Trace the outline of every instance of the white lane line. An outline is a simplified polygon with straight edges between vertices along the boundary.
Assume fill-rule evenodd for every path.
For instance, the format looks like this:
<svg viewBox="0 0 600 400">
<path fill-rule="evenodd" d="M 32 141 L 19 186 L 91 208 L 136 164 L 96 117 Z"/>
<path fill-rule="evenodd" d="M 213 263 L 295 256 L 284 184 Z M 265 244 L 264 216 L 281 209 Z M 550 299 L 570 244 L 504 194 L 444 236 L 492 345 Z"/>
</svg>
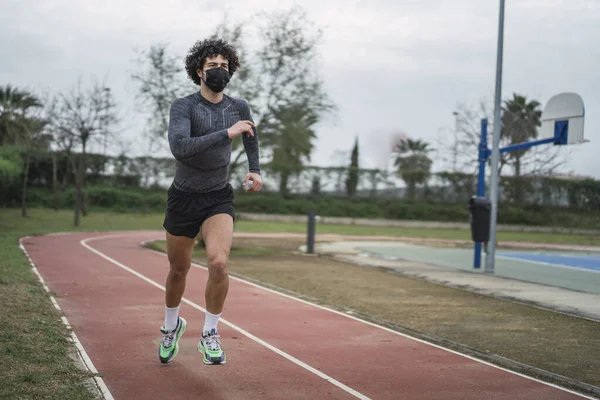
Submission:
<svg viewBox="0 0 600 400">
<path fill-rule="evenodd" d="M 583 267 L 572 266 L 561 264 L 557 264 L 549 262 L 543 261 L 533 260 L 522 258 L 515 256 L 500 255 L 496 255 L 497 258 L 505 259 L 508 260 L 521 262 L 541 265 L 573 270 L 589 272 L 596 273 L 600 273 L 600 270 Z"/>
<path fill-rule="evenodd" d="M 345 385 L 331 377 L 275 347 L 228 321 L 221 318 L 220 321 L 221 322 L 252 340 L 256 342 L 301 367 L 325 380 L 361 400 L 370 400 L 370 398 L 355 390 Z M 99 251 L 87 244 L 87 242 L 109 238 L 114 238 L 114 235 L 102 236 L 85 239 L 80 241 L 80 244 L 89 250 L 117 266 L 131 273 L 141 279 L 164 291 L 165 287 L 143 275 Z M 199 311 L 206 312 L 206 310 L 195 303 L 185 298 L 181 300 Z"/>
<path fill-rule="evenodd" d="M 339 315 L 400 336 L 458 355 L 466 358 L 521 377 L 573 394 L 585 399 L 597 400 L 597 397 L 591 397 L 586 395 L 560 386 L 552 383 L 546 382 L 530 376 L 504 368 L 481 359 L 450 349 L 441 346 L 391 329 L 356 317 L 345 313 L 286 294 L 231 275 L 229 278 L 243 283 L 272 293 L 281 296 Z M 203 270 L 207 270 L 207 267 L 193 262 L 192 265 Z M 147 249 L 166 258 L 168 256 L 164 253 L 156 250 Z M 143 241 L 141 244 L 142 245 L 150 241 Z"/>
<path fill-rule="evenodd" d="M 61 315 L 61 320 L 70 332 L 70 337 L 78 351 L 78 355 L 80 359 L 85 366 L 87 370 L 93 374 L 98 375 L 98 372 L 94 365 L 72 328 L 66 317 Z M 23 251 L 31 266 L 33 271 L 38 278 L 46 292 L 47 292 L 54 307 L 62 314 L 64 314 L 54 297 L 50 293 L 50 291 L 35 264 L 30 257 L 23 244 L 23 240 L 30 237 L 24 237 L 19 239 L 19 248 Z M 103 380 L 100 376 L 94 376 L 93 378 L 100 393 L 105 400 L 114 400 L 114 398 Z"/>
</svg>

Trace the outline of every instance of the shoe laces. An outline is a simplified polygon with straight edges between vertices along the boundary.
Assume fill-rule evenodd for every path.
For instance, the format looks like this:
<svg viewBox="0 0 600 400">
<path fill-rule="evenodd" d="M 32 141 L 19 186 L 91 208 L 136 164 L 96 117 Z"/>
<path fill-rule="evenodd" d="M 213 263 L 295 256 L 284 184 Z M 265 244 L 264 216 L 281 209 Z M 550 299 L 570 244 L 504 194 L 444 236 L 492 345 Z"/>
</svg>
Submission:
<svg viewBox="0 0 600 400">
<path fill-rule="evenodd" d="M 162 330 L 163 335 L 162 336 L 162 341 L 163 347 L 167 348 L 171 346 L 175 337 L 175 330 L 171 331 Z"/>
<path fill-rule="evenodd" d="M 220 339 L 220 335 L 216 333 L 210 333 L 205 336 L 204 337 L 204 341 L 208 350 L 212 351 L 216 351 L 220 350 L 220 346 L 221 344 Z"/>
</svg>

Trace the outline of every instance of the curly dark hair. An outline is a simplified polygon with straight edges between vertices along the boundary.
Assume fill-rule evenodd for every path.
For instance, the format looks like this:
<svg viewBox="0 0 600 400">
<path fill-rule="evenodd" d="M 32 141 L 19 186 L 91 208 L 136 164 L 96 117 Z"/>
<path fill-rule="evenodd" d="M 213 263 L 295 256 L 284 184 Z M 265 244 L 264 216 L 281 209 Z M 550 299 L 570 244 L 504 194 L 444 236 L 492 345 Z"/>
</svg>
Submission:
<svg viewBox="0 0 600 400">
<path fill-rule="evenodd" d="M 202 68 L 207 58 L 211 58 L 220 55 L 228 60 L 229 66 L 228 66 L 230 77 L 232 76 L 240 65 L 240 62 L 236 50 L 234 46 L 221 39 L 207 39 L 197 41 L 189 50 L 187 55 L 185 58 L 185 68 L 188 76 L 195 84 L 200 85 L 200 78 L 196 71 Z"/>
</svg>

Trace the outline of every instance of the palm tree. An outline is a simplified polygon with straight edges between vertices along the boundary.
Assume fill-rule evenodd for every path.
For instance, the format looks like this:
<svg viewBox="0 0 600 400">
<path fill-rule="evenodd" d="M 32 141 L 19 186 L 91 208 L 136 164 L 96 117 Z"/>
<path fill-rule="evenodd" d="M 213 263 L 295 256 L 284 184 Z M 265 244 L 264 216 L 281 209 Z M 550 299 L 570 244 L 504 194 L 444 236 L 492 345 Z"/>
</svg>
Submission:
<svg viewBox="0 0 600 400">
<path fill-rule="evenodd" d="M 273 123 L 262 123 L 262 136 L 265 146 L 272 150 L 271 169 L 280 175 L 280 193 L 287 195 L 289 191 L 288 186 L 289 177 L 302 171 L 305 160 L 309 160 L 314 146 L 312 142 L 316 135 L 312 127 L 318 122 L 318 116 L 308 108 L 301 105 L 295 105 L 287 107 L 281 107 L 273 113 Z"/>
<path fill-rule="evenodd" d="M 405 139 L 395 148 L 396 156 L 394 164 L 398 169 L 398 175 L 406 182 L 408 189 L 408 196 L 410 200 L 414 200 L 416 192 L 417 185 L 426 183 L 430 175 L 432 161 L 427 154 L 432 150 L 426 142 L 419 140 Z"/>
<path fill-rule="evenodd" d="M 83 189 L 86 185 L 86 163 L 88 147 L 93 141 L 106 143 L 105 139 L 110 133 L 110 128 L 117 122 L 116 105 L 113 101 L 111 92 L 106 86 L 95 83 L 84 89 L 82 81 L 80 79 L 70 92 L 58 95 L 48 108 L 48 115 L 51 122 L 49 129 L 53 134 L 57 142 L 68 143 L 68 147 L 81 146 L 81 151 L 79 155 L 70 157 L 71 167 L 75 175 L 75 206 L 74 225 L 79 227 L 80 215 L 87 216 L 87 206 Z"/>
<path fill-rule="evenodd" d="M 514 93 L 512 99 L 505 101 L 502 118 L 502 129 L 501 136 L 507 140 L 510 144 L 516 144 L 526 142 L 538 137 L 537 127 L 541 126 L 541 104 L 535 100 L 528 101 L 526 97 Z M 520 176 L 521 172 L 521 159 L 529 149 L 522 149 L 524 150 L 513 151 L 507 154 L 514 167 L 515 176 Z"/>
<path fill-rule="evenodd" d="M 27 92 L 13 87 L 10 84 L 0 88 L 0 145 L 20 145 L 28 140 L 28 112 L 34 108 L 38 108 L 42 106 L 39 100 L 33 95 Z"/>
<path fill-rule="evenodd" d="M 23 172 L 22 199 L 22 216 L 27 217 L 27 187 L 29 176 L 29 170 L 33 151 L 38 150 L 48 150 L 52 140 L 51 136 L 44 133 L 43 130 L 47 123 L 35 113 L 43 106 L 36 96 L 25 91 L 14 88 L 10 85 L 0 88 L 0 145 L 11 145 L 18 146 L 25 158 L 25 164 Z"/>
</svg>

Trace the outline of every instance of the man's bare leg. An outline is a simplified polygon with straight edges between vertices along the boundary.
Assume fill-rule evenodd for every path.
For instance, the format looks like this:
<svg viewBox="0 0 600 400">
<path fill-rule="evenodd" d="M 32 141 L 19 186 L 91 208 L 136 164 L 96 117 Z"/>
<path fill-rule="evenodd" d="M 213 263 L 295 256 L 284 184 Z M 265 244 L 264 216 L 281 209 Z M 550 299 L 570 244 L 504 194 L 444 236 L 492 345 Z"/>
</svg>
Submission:
<svg viewBox="0 0 600 400">
<path fill-rule="evenodd" d="M 170 267 L 166 282 L 165 304 L 166 308 L 165 326 L 168 329 L 174 329 L 173 324 L 177 321 L 176 317 L 168 313 L 178 314 L 178 309 L 185 290 L 187 274 L 191 265 L 192 252 L 195 240 L 184 236 L 174 236 L 166 232 L 167 246 L 167 251 Z"/>
<path fill-rule="evenodd" d="M 223 309 L 225 300 L 228 292 L 229 282 L 227 267 L 233 236 L 233 218 L 227 214 L 218 214 L 205 221 L 202 227 L 202 233 L 206 248 L 209 276 L 206 284 L 205 297 L 207 311 L 214 315 L 220 315 Z"/>
<path fill-rule="evenodd" d="M 202 232 L 206 248 L 209 275 L 206 285 L 205 295 L 206 307 L 205 322 L 202 337 L 198 346 L 199 351 L 204 355 L 203 360 L 204 364 L 226 364 L 226 357 L 221 347 L 220 336 L 217 329 L 218 322 L 222 313 L 229 286 L 229 279 L 227 270 L 228 260 L 233 238 L 233 218 L 227 214 L 218 214 L 205 221 L 202 227 Z"/>
<path fill-rule="evenodd" d="M 186 329 L 187 322 L 184 318 L 179 316 L 179 307 L 185 290 L 187 274 L 191 265 L 191 258 L 194 240 L 187 237 L 179 237 L 171 235 L 167 231 L 166 235 L 167 241 L 167 250 L 170 267 L 166 282 L 165 307 L 165 320 L 164 327 L 161 328 L 162 336 L 161 342 L 159 346 L 159 358 L 162 363 L 168 363 L 172 361 L 177 354 L 179 349 L 179 341 Z"/>
</svg>

